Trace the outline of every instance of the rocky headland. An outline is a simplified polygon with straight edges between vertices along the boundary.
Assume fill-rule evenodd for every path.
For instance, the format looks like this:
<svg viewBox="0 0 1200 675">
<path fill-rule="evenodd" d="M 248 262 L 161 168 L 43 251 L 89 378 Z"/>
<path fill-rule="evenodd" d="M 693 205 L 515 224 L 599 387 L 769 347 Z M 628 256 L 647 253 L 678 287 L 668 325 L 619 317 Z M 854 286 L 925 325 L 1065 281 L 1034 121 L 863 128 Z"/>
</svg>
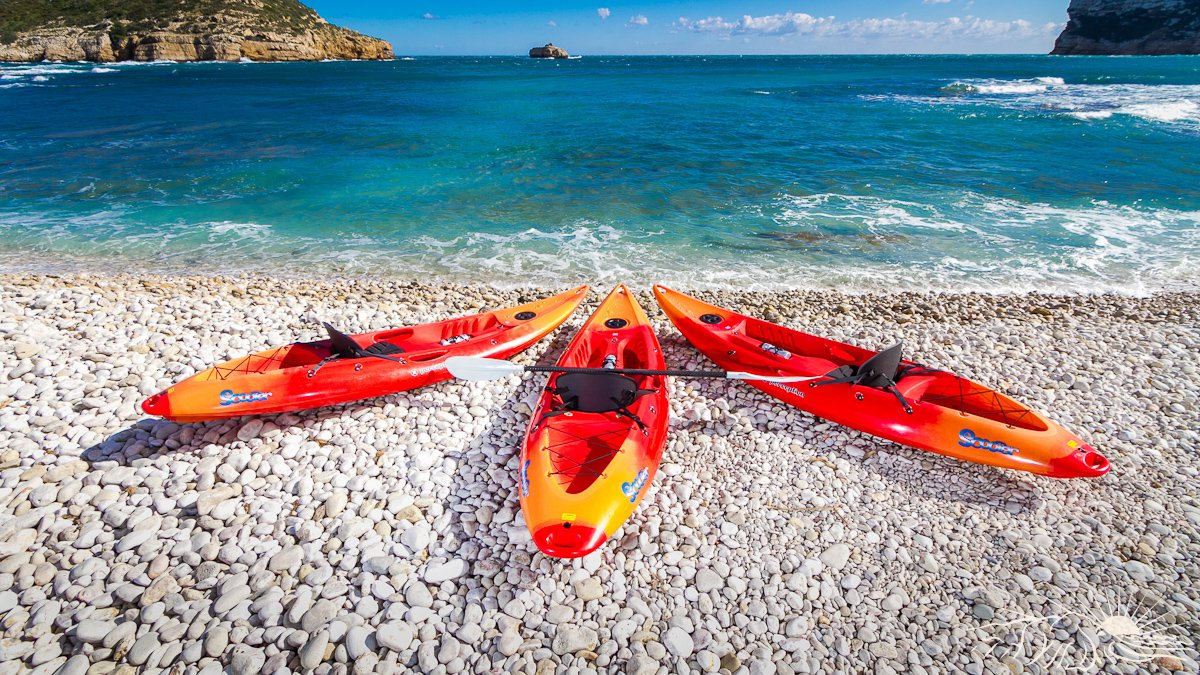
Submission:
<svg viewBox="0 0 1200 675">
<path fill-rule="evenodd" d="M 1200 0 L 1071 0 L 1068 9 L 1069 21 L 1055 43 L 1052 54 L 1069 55 L 1149 55 L 1200 54 Z"/>
<path fill-rule="evenodd" d="M 153 0 L 137 3 L 121 3 L 114 0 L 103 0 L 65 8 L 45 0 L 13 0 L 12 6 L 0 9 L 0 61 L 92 61 L 96 62 L 174 60 L 179 61 L 236 61 L 244 58 L 259 61 L 289 61 L 335 59 L 392 59 L 391 44 L 326 22 L 315 11 L 294 0 L 206 0 L 188 3 Z"/>
</svg>

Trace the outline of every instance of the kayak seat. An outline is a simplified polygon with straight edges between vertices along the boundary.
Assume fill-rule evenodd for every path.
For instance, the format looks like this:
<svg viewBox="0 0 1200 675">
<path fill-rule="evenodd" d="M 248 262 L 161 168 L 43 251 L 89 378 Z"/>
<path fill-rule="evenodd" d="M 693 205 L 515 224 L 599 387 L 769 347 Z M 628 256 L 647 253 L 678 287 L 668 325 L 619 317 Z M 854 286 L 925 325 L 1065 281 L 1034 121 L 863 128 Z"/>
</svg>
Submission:
<svg viewBox="0 0 1200 675">
<path fill-rule="evenodd" d="M 894 385 L 900 367 L 902 342 L 878 352 L 858 366 L 845 365 L 839 366 L 825 374 L 829 378 L 842 382 L 877 388 L 886 388 Z"/>
<path fill-rule="evenodd" d="M 878 352 L 858 366 L 843 365 L 825 374 L 827 379 L 812 383 L 812 386 L 843 384 L 862 386 L 884 390 L 892 394 L 907 413 L 913 413 L 913 407 L 896 383 L 909 368 L 901 369 L 901 358 L 903 343 L 898 343 Z"/>
<path fill-rule="evenodd" d="M 641 397 L 656 392 L 652 389 L 639 389 L 637 384 L 633 379 L 618 373 L 594 372 L 584 373 L 567 373 L 558 375 L 553 386 L 547 389 L 561 400 L 561 404 L 544 415 L 543 421 L 547 418 L 568 412 L 602 413 L 615 412 L 620 416 L 630 418 L 642 428 L 645 424 L 628 408 Z"/>
<path fill-rule="evenodd" d="M 391 354 L 403 353 L 404 349 L 390 342 L 377 342 L 366 348 L 361 347 L 354 339 L 338 330 L 328 323 L 323 323 L 329 336 L 332 355 L 341 358 L 353 359 L 371 357 L 389 358 Z"/>
<path fill-rule="evenodd" d="M 373 344 L 365 349 L 368 354 L 377 355 L 386 355 L 404 353 L 405 351 L 402 347 L 390 342 L 381 341 Z"/>
</svg>

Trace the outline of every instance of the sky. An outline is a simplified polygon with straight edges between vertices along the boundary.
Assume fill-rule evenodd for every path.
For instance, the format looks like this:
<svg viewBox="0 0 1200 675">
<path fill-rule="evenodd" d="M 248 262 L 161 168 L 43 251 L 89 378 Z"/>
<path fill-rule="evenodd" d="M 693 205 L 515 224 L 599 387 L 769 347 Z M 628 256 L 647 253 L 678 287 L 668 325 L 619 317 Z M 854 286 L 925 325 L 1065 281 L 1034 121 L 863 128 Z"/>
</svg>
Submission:
<svg viewBox="0 0 1200 675">
<path fill-rule="evenodd" d="M 552 42 L 575 54 L 801 54 L 830 53 L 1047 53 L 1065 22 L 1067 0 L 852 0 L 838 2 L 823 0 L 720 2 L 635 2 L 623 5 L 611 0 L 424 2 L 397 0 L 305 0 L 327 20 L 392 42 L 396 55 L 513 55 L 526 53 L 530 47 Z"/>
</svg>

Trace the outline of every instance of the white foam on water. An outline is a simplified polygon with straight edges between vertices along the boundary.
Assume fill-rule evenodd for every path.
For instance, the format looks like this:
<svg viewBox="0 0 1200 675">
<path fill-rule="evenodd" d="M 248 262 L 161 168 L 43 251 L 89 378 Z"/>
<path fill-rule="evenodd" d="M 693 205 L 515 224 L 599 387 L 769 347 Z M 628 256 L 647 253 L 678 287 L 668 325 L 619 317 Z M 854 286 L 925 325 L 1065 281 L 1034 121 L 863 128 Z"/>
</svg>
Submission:
<svg viewBox="0 0 1200 675">
<path fill-rule="evenodd" d="M 49 76 L 40 75 L 32 77 L 32 81 L 37 82 L 45 82 L 50 80 Z"/>
<path fill-rule="evenodd" d="M 863 100 L 900 102 L 918 105 L 986 106 L 1018 111 L 1024 115 L 1059 115 L 1086 122 L 1109 120 L 1116 117 L 1139 122 L 1194 125 L 1200 122 L 1200 85 L 1173 85 L 1068 83 L 1057 77 L 1040 77 L 1012 80 L 959 80 L 940 87 L 942 95 L 893 95 L 881 94 L 863 95 Z"/>
<path fill-rule="evenodd" d="M 833 288 L 849 292 L 923 290 L 974 291 L 997 293 L 1034 291 L 1147 293 L 1159 290 L 1200 289 L 1200 211 L 1143 208 L 1096 201 L 1073 207 L 1026 202 L 969 192 L 936 204 L 866 195 L 828 193 L 779 197 L 775 209 L 777 230 L 764 238 L 717 227 L 713 238 L 696 239 L 655 228 L 621 228 L 587 219 L 557 227 L 532 227 L 513 232 L 474 231 L 451 236 L 399 236 L 331 228 L 326 234 L 298 236 L 267 223 L 230 221 L 144 225 L 133 215 L 115 209 L 67 217 L 0 212 L 0 268 L 27 270 L 32 268 L 123 269 L 205 274 L 248 272 L 306 276 L 388 275 L 458 283 L 477 282 L 506 287 L 628 283 L 756 289 Z"/>
<path fill-rule="evenodd" d="M 117 72 L 117 69 L 113 68 L 103 67 L 94 67 L 90 69 L 90 73 L 108 73 Z"/>
<path fill-rule="evenodd" d="M 11 74 L 0 75 L 0 80 L 14 80 L 21 79 L 21 75 Z"/>
<path fill-rule="evenodd" d="M 1195 100 L 1183 99 L 1172 100 L 1150 103 L 1140 103 L 1123 106 L 1118 108 L 1117 112 L 1150 120 L 1168 122 L 1187 120 L 1200 121 L 1200 105 Z"/>
<path fill-rule="evenodd" d="M 1046 76 L 1025 79 L 1009 80 L 992 79 L 956 81 L 943 87 L 941 90 L 952 93 L 971 93 L 1004 95 L 1009 94 L 1032 94 L 1044 92 L 1051 87 L 1066 84 L 1062 78 Z"/>
<path fill-rule="evenodd" d="M 270 233 L 271 228 L 268 224 L 250 222 L 218 221 L 207 224 L 209 229 L 213 235 L 236 235 L 246 237 L 260 237 Z"/>
<path fill-rule="evenodd" d="M 756 90 L 752 92 L 752 93 L 760 95 L 771 95 L 772 92 L 764 90 Z"/>
<path fill-rule="evenodd" d="M 256 62 L 252 59 L 248 57 L 242 56 L 244 57 L 239 58 L 238 62 L 241 63 L 254 63 Z"/>
</svg>

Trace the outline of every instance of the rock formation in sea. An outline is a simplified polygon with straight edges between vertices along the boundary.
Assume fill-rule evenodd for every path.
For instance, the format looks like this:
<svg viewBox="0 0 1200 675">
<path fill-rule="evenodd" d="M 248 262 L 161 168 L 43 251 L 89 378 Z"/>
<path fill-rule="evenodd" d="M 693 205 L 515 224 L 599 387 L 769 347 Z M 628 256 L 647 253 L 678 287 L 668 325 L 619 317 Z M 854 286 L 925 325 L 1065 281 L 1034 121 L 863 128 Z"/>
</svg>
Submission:
<svg viewBox="0 0 1200 675">
<path fill-rule="evenodd" d="M 1069 21 L 1056 41 L 1052 54 L 1083 55 L 1143 55 L 1200 54 L 1200 0 L 1071 0 L 1068 9 Z"/>
<path fill-rule="evenodd" d="M 549 43 L 542 47 L 535 47 L 530 49 L 529 54 L 530 58 L 568 58 L 569 54 L 561 48 Z"/>
<path fill-rule="evenodd" d="M 49 0 L 14 0 L 14 6 L 0 13 L 0 61 L 148 61 L 169 59 L 179 61 L 235 61 L 245 58 L 257 61 L 286 61 L 336 59 L 392 59 L 391 44 L 327 22 L 310 8 L 295 0 L 208 0 L 202 3 L 182 3 L 172 0 L 146 0 L 136 3 L 108 0 L 66 4 Z"/>
</svg>

